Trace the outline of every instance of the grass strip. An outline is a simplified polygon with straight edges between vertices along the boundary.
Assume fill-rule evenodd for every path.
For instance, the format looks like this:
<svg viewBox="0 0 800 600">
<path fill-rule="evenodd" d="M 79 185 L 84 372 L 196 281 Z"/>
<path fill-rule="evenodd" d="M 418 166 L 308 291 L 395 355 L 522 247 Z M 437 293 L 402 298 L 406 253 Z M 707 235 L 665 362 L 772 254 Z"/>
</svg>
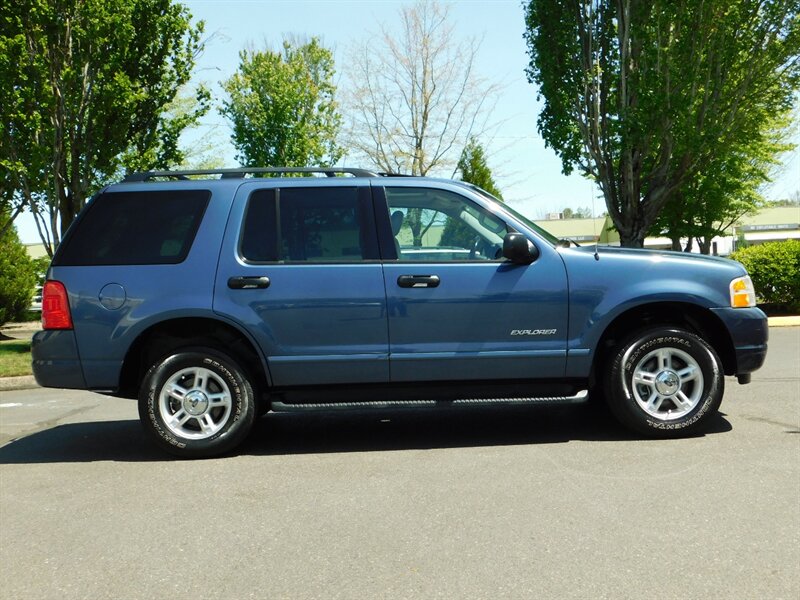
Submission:
<svg viewBox="0 0 800 600">
<path fill-rule="evenodd" d="M 22 340 L 8 340 L 6 341 L 0 341 L 0 377 L 19 376 L 32 374 L 31 365 L 31 345 L 30 341 Z"/>
</svg>

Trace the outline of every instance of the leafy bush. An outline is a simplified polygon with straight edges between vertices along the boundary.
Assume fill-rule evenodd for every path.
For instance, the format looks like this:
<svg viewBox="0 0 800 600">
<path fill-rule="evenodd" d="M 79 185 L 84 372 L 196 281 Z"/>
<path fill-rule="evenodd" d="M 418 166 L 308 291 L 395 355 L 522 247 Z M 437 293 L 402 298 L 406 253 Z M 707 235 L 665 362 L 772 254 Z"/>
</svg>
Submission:
<svg viewBox="0 0 800 600">
<path fill-rule="evenodd" d="M 11 226 L 0 238 L 0 324 L 24 318 L 30 305 L 37 281 L 37 263 L 30 259 L 24 246 L 20 242 L 15 229 Z"/>
<path fill-rule="evenodd" d="M 791 309 L 800 309 L 800 240 L 789 240 L 781 242 L 773 242 L 747 247 L 734 253 L 730 256 L 744 265 L 752 279 L 758 296 L 764 303 L 775 304 L 781 304 Z"/>
</svg>

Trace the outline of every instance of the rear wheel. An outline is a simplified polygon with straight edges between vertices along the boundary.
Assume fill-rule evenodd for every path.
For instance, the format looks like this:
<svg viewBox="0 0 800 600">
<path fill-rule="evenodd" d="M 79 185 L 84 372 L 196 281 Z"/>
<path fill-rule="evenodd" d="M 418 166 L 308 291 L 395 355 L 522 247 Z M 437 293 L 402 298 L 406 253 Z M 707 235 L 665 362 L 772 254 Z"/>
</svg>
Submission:
<svg viewBox="0 0 800 600">
<path fill-rule="evenodd" d="M 156 362 L 146 374 L 140 391 L 139 404 L 140 418 L 145 428 L 163 449 L 177 456 L 188 458 L 214 457 L 232 449 L 244 439 L 252 428 L 256 412 L 254 392 L 244 370 L 231 357 L 209 348 L 193 348 L 175 352 Z"/>
<path fill-rule="evenodd" d="M 694 433 L 702 429 L 710 417 L 716 413 L 721 402 L 724 389 L 724 378 L 720 360 L 713 348 L 696 335 L 680 329 L 656 328 L 643 331 L 629 338 L 617 347 L 605 380 L 605 393 L 610 409 L 621 422 L 638 432 L 657 437 L 677 437 Z"/>
</svg>

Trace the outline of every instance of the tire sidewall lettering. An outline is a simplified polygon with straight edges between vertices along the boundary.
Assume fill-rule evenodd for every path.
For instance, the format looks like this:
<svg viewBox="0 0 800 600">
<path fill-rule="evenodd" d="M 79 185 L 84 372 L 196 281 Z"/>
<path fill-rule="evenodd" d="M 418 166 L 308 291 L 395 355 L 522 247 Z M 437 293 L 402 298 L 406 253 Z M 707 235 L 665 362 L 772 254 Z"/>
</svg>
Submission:
<svg viewBox="0 0 800 600">
<path fill-rule="evenodd" d="M 649 331 L 633 336 L 619 348 L 616 360 L 609 375 L 611 379 L 610 397 L 616 399 L 609 403 L 613 411 L 622 421 L 643 432 L 647 431 L 667 433 L 697 428 L 708 417 L 709 413 L 715 412 L 721 400 L 723 385 L 721 365 L 712 348 L 700 338 L 690 333 L 679 330 L 672 330 L 657 332 Z M 704 385 L 701 398 L 693 410 L 681 418 L 673 420 L 659 419 L 645 412 L 638 404 L 633 394 L 633 381 L 634 371 L 640 361 L 649 353 L 660 348 L 673 348 L 689 354 L 697 363 L 702 372 Z"/>
<path fill-rule="evenodd" d="M 672 344 L 688 352 L 693 348 L 691 341 L 680 337 L 672 336 L 660 336 L 638 346 L 630 356 L 626 353 L 624 369 L 626 373 L 632 372 L 633 368 L 638 362 L 638 358 L 643 354 L 645 354 L 656 347 L 664 345 L 665 347 Z"/>
<path fill-rule="evenodd" d="M 210 358 L 205 358 L 203 362 L 208 366 L 213 368 L 218 374 L 223 376 L 226 380 L 230 389 L 233 403 L 235 408 L 226 424 L 218 436 L 223 435 L 230 427 L 234 423 L 241 417 L 242 411 L 242 390 L 238 379 L 223 365 L 214 359 Z"/>
<path fill-rule="evenodd" d="M 251 386 L 238 365 L 217 351 L 210 349 L 197 348 L 175 353 L 160 360 L 150 368 L 144 378 L 147 386 L 146 393 L 140 395 L 139 408 L 140 416 L 144 425 L 160 442 L 165 450 L 183 457 L 202 457 L 213 456 L 224 452 L 238 443 L 247 435 L 253 423 L 255 411 L 254 396 Z M 193 366 L 201 366 L 212 371 L 226 382 L 231 396 L 231 410 L 226 422 L 217 433 L 207 438 L 197 440 L 184 438 L 167 428 L 159 406 L 161 391 L 172 376 L 182 369 Z"/>
</svg>

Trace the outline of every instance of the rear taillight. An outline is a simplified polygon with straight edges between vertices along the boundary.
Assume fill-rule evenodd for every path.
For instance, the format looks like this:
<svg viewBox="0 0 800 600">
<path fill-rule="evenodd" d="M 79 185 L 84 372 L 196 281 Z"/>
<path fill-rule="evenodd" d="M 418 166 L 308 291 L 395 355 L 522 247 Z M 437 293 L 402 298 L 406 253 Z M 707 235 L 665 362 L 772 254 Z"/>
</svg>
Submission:
<svg viewBox="0 0 800 600">
<path fill-rule="evenodd" d="M 42 304 L 42 321 L 43 329 L 47 330 L 58 329 L 72 329 L 73 325 L 69 305 L 67 292 L 63 284 L 58 281 L 46 281 L 43 287 Z"/>
</svg>

